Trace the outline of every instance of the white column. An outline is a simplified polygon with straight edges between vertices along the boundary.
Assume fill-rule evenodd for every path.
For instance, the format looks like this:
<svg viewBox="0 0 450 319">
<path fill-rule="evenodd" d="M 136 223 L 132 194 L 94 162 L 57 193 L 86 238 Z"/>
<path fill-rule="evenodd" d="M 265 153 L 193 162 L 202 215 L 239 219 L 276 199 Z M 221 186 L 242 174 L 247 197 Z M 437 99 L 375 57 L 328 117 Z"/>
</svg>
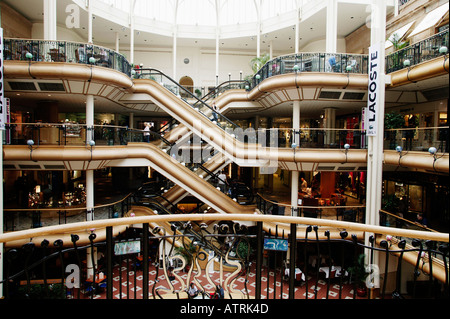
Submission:
<svg viewBox="0 0 450 319">
<path fill-rule="evenodd" d="M 273 40 L 270 40 L 270 45 L 269 43 L 270 47 L 269 53 L 270 55 L 270 60 L 274 59 L 273 58 Z"/>
<path fill-rule="evenodd" d="M 86 202 L 87 216 L 87 220 L 94 220 L 94 215 L 93 211 L 94 203 L 94 170 L 86 170 Z M 86 98 L 86 142 L 89 146 L 89 142 L 94 139 L 94 95 L 87 95 Z"/>
<path fill-rule="evenodd" d="M 215 47 L 216 45 L 215 60 L 215 69 L 216 81 L 215 85 L 217 86 L 219 85 L 218 81 L 219 82 L 218 78 L 219 76 L 219 35 L 220 37 L 219 33 L 220 33 L 217 26 L 216 31 L 216 42 Z"/>
<path fill-rule="evenodd" d="M 94 219 L 94 170 L 86 170 L 86 208 L 87 212 L 86 219 L 88 221 L 93 221 Z M 86 143 L 89 143 L 89 141 L 94 139 L 93 131 L 94 119 L 94 95 L 87 95 L 86 98 Z M 92 278 L 93 274 L 92 254 L 94 254 L 94 261 L 96 264 L 97 257 L 96 248 L 92 249 L 90 247 L 87 251 L 87 276 Z"/>
<path fill-rule="evenodd" d="M 130 3 L 129 23 L 130 25 L 130 58 L 129 62 L 132 64 L 134 64 L 134 35 L 135 31 L 134 26 L 134 14 L 135 0 L 131 0 Z"/>
<path fill-rule="evenodd" d="M 298 203 L 299 178 L 299 171 L 291 171 L 291 205 L 293 208 L 291 211 L 291 216 L 299 216 L 299 210 L 293 207 L 297 207 Z M 296 99 L 293 103 L 292 130 L 293 128 L 293 139 L 290 143 L 295 143 L 298 148 L 299 144 L 299 135 L 294 133 L 300 129 L 300 101 Z"/>
<path fill-rule="evenodd" d="M 337 4 L 337 0 L 328 0 L 327 10 L 326 13 L 327 17 L 326 26 L 326 53 L 336 53 L 337 49 L 337 8 L 338 8 Z"/>
<path fill-rule="evenodd" d="M 89 141 L 94 139 L 93 133 L 94 117 L 94 96 L 92 95 L 87 95 L 86 98 L 86 143 L 89 144 Z"/>
<path fill-rule="evenodd" d="M 334 140 L 335 136 L 335 131 L 330 129 L 335 129 L 335 121 L 336 117 L 335 112 L 336 110 L 333 108 L 325 108 L 324 121 L 324 126 L 325 132 L 324 137 L 325 135 L 325 139 L 324 141 L 325 145 L 328 145 Z"/>
<path fill-rule="evenodd" d="M 49 40 L 56 41 L 57 39 L 57 1 L 55 0 L 44 0 L 43 6 L 44 12 L 44 40 Z"/>
<path fill-rule="evenodd" d="M 257 5 L 255 1 L 255 5 L 257 6 L 257 28 L 256 32 L 257 40 L 257 49 L 256 56 L 259 57 L 260 57 L 261 54 L 260 49 L 260 45 L 261 41 L 260 37 L 261 33 L 261 4 L 262 6 L 261 0 L 260 0 Z"/>
<path fill-rule="evenodd" d="M 376 112 L 378 117 L 377 124 L 377 132 L 375 136 L 368 136 L 368 152 L 367 175 L 366 208 L 366 223 L 370 225 L 379 225 L 379 210 L 381 209 L 382 189 L 383 147 L 384 123 L 385 93 L 385 59 L 384 44 L 386 32 L 386 3 L 382 0 L 373 0 L 371 16 L 371 45 L 380 44 L 379 69 L 383 71 L 378 74 L 379 91 L 378 102 L 379 104 Z"/>
<path fill-rule="evenodd" d="M 129 127 L 130 129 L 134 128 L 134 113 L 130 112 L 129 115 Z"/>
<path fill-rule="evenodd" d="M 298 16 L 296 21 L 295 28 L 295 52 L 296 54 L 299 53 L 299 19 Z"/>
<path fill-rule="evenodd" d="M 118 32 L 115 32 L 115 51 L 118 52 L 119 52 L 120 47 L 119 34 Z"/>
<path fill-rule="evenodd" d="M 293 103 L 293 108 L 292 127 L 293 129 L 298 131 L 300 128 L 300 101 L 298 100 L 294 100 Z M 300 142 L 298 133 L 297 135 L 296 133 L 293 140 L 298 146 L 300 145 L 299 142 Z"/>
<path fill-rule="evenodd" d="M 173 39 L 173 53 L 172 57 L 173 61 L 173 78 L 176 82 L 177 78 L 177 65 L 176 61 L 177 57 L 177 28 L 178 27 L 174 26 Z"/>
<path fill-rule="evenodd" d="M 93 43 L 93 20 L 92 9 L 90 3 L 88 3 L 88 9 L 87 7 L 88 15 L 88 43 Z"/>
</svg>

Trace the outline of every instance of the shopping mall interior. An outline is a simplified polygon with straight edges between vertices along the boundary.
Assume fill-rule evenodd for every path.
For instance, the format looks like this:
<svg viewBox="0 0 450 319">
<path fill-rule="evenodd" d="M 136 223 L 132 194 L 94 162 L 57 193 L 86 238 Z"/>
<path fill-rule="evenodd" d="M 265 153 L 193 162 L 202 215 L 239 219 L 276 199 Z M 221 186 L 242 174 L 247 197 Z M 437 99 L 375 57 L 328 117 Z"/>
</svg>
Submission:
<svg viewBox="0 0 450 319">
<path fill-rule="evenodd" d="M 5 0 L 1 2 L 1 65 L 2 200 L 0 208 L 0 295 L 5 299 L 43 298 L 86 299 L 383 299 L 448 298 L 449 166 L 448 142 L 449 52 L 449 13 L 447 0 L 239 0 Z"/>
</svg>

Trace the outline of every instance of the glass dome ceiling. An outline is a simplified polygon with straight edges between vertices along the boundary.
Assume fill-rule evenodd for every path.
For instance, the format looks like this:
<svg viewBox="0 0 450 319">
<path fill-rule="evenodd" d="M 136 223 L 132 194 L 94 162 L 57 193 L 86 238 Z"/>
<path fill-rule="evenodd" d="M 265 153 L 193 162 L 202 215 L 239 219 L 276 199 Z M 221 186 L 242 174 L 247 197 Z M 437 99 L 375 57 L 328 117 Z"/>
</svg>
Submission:
<svg viewBox="0 0 450 319">
<path fill-rule="evenodd" d="M 130 14 L 132 1 L 135 1 L 134 6 L 134 16 L 141 17 L 167 23 L 181 25 L 206 26 L 218 26 L 254 23 L 258 21 L 258 12 L 260 15 L 261 21 L 289 12 L 296 10 L 299 2 L 303 5 L 311 0 L 204 0 L 98 0 Z"/>
</svg>

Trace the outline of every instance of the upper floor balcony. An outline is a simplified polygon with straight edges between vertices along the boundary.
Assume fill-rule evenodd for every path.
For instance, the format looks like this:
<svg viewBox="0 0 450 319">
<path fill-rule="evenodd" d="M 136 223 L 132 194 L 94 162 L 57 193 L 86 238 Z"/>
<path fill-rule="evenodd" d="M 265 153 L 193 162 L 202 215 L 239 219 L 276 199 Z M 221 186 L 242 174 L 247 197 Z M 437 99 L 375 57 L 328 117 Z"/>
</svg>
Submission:
<svg viewBox="0 0 450 319">
<path fill-rule="evenodd" d="M 4 60 L 43 62 L 81 63 L 81 64 L 101 66 L 119 71 L 131 77 L 132 66 L 128 61 L 125 56 L 113 50 L 103 47 L 91 44 L 63 41 L 34 40 L 32 39 L 10 39 L 8 38 L 4 40 L 4 51 L 3 49 Z"/>
<path fill-rule="evenodd" d="M 4 39 L 4 50 L 3 54 L 5 60 L 15 60 L 78 63 L 107 67 L 117 70 L 134 77 L 136 71 L 124 55 L 107 48 L 95 45 L 65 41 L 55 41 L 24 39 L 8 39 Z M 246 90 L 250 90 L 267 78 L 276 75 L 303 72 L 337 73 L 350 74 L 368 74 L 368 55 L 345 53 L 306 53 L 290 54 L 277 57 L 269 61 L 258 70 L 249 81 L 248 86 L 244 86 Z M 387 74 L 405 68 L 448 54 L 449 38 L 449 31 L 448 29 L 420 41 L 386 56 L 385 70 Z"/>
</svg>

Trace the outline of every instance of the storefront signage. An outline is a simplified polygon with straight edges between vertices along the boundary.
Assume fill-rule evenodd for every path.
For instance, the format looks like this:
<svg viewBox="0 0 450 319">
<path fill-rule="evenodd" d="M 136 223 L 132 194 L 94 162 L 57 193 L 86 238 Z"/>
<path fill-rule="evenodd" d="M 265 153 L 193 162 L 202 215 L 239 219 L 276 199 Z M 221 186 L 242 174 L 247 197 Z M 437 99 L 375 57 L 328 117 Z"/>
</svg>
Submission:
<svg viewBox="0 0 450 319">
<path fill-rule="evenodd" d="M 266 250 L 283 251 L 287 251 L 288 249 L 288 240 L 284 239 L 266 238 L 264 240 L 264 249 Z"/>
<path fill-rule="evenodd" d="M 369 72 L 368 95 L 367 114 L 366 118 L 367 120 L 366 127 L 368 136 L 377 136 L 377 126 L 379 114 L 378 110 L 381 106 L 379 106 L 381 85 L 380 80 L 380 43 L 374 45 L 369 48 Z"/>
<path fill-rule="evenodd" d="M 128 254 L 139 253 L 140 251 L 140 241 L 128 241 L 126 242 L 120 242 L 116 243 L 114 247 L 114 251 L 115 255 L 124 255 Z"/>
</svg>

